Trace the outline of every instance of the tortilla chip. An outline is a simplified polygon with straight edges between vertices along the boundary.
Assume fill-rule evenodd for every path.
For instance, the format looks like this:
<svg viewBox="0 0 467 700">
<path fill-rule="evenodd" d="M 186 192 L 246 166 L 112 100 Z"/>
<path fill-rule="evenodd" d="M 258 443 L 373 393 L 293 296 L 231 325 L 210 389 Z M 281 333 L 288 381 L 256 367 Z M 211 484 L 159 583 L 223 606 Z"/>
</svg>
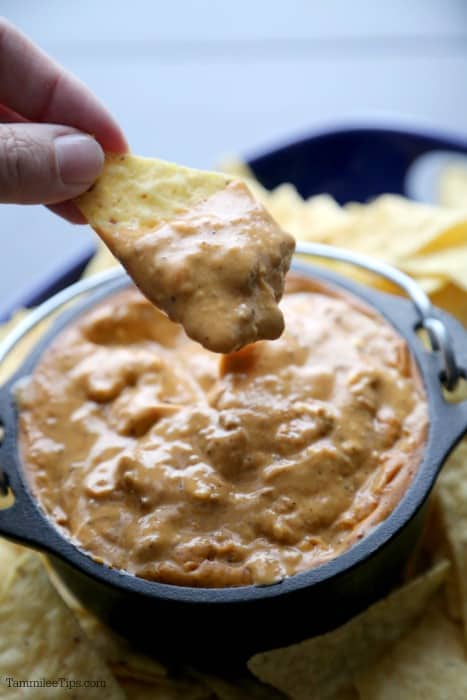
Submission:
<svg viewBox="0 0 467 700">
<path fill-rule="evenodd" d="M 442 559 L 452 561 L 452 555 L 445 528 L 437 486 L 429 497 L 428 511 L 424 529 L 421 537 L 412 553 L 406 569 L 406 575 L 407 579 L 415 577 Z M 460 622 L 462 618 L 461 611 L 461 599 L 458 582 L 454 566 L 450 566 L 442 586 L 442 590 L 439 595 L 443 600 L 444 611 L 454 620 Z"/>
<path fill-rule="evenodd" d="M 369 667 L 356 676 L 355 681 L 361 700 L 464 700 L 467 696 L 467 663 L 462 642 L 462 633 L 456 624 L 449 620 L 434 603 L 416 627 L 373 667 Z"/>
<path fill-rule="evenodd" d="M 10 577 L 13 575 L 15 563 L 18 559 L 26 550 L 18 545 L 12 543 L 0 537 L 0 570 L 1 574 L 0 579 L 0 597 L 4 591 L 10 584 Z"/>
<path fill-rule="evenodd" d="M 449 279 L 447 277 L 440 275 L 436 276 L 417 276 L 417 282 L 428 295 L 432 295 L 446 287 L 449 283 Z"/>
<path fill-rule="evenodd" d="M 408 259 L 401 264 L 401 268 L 409 274 L 417 276 L 441 275 L 458 286 L 464 291 L 467 291 L 467 245 L 458 245 L 437 252 Z"/>
<path fill-rule="evenodd" d="M 166 677 L 168 672 L 165 666 L 153 658 L 141 653 L 132 647 L 129 642 L 119 635 L 84 608 L 81 604 L 65 585 L 62 580 L 52 568 L 45 562 L 50 579 L 65 603 L 71 610 L 89 639 L 117 678 L 132 679 L 150 684 Z"/>
<path fill-rule="evenodd" d="M 172 219 L 179 214 L 226 187 L 229 179 L 225 174 L 195 170 L 160 160 L 139 157 L 129 154 L 121 155 L 107 154 L 102 173 L 92 188 L 75 200 L 77 205 L 93 228 L 102 236 L 106 243 L 112 244 L 114 227 L 132 236 L 138 236 Z"/>
<path fill-rule="evenodd" d="M 432 300 L 435 305 L 447 311 L 453 315 L 462 323 L 467 327 L 467 295 L 464 290 L 453 284 L 449 284 L 441 290 L 437 292 L 432 296 Z"/>
<path fill-rule="evenodd" d="M 344 208 L 354 216 L 347 230 L 340 232 L 339 238 L 345 246 L 345 236 L 350 237 L 352 246 L 362 252 L 379 257 L 383 256 L 393 263 L 400 263 L 416 253 L 427 253 L 433 250 L 464 243 L 467 239 L 467 217 L 465 213 L 434 205 L 415 202 L 400 196 L 392 195 L 383 195 L 368 204 L 349 204 Z"/>
<path fill-rule="evenodd" d="M 0 658 L 1 698 L 30 698 L 36 700 L 62 700 L 67 693 L 76 700 L 124 700 L 124 694 L 98 654 L 89 643 L 74 617 L 50 582 L 39 555 L 25 552 L 17 561 L 12 575 L 0 598 Z M 86 687 L 74 687 L 73 691 L 63 687 L 34 687 L 26 688 L 8 687 L 7 677 L 20 681 L 59 681 L 63 679 L 70 683 L 87 683 Z M 91 687 L 88 683 L 95 683 L 97 687 Z"/>
<path fill-rule="evenodd" d="M 307 700 L 316 696 L 320 700 L 330 700 L 352 682 L 353 677 L 361 668 L 370 665 L 408 631 L 426 607 L 430 599 L 443 581 L 449 568 L 448 562 L 441 562 L 425 574 L 396 590 L 389 596 L 373 605 L 367 610 L 333 632 L 284 648 L 255 655 L 248 663 L 249 668 L 259 679 L 281 690 L 295 700 Z"/>
<path fill-rule="evenodd" d="M 446 527 L 447 537 L 452 550 L 455 565 L 454 569 L 460 594 L 461 610 L 464 625 L 466 640 L 467 642 L 467 440 L 463 440 L 447 460 L 440 475 L 437 488 L 439 495 L 444 522 Z"/>
</svg>

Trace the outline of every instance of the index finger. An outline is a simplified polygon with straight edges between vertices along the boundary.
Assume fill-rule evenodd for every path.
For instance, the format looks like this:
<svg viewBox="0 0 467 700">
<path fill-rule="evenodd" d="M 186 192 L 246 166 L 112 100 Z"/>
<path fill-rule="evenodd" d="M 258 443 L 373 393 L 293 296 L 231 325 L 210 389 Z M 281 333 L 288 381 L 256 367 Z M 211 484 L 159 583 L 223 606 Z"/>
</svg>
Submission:
<svg viewBox="0 0 467 700">
<path fill-rule="evenodd" d="M 94 136 L 106 151 L 125 152 L 128 148 L 126 140 L 120 128 L 111 115 L 95 96 L 75 77 L 62 68 L 5 19 L 0 17 L 0 102 L 29 121 L 54 123 L 71 126 Z"/>
</svg>

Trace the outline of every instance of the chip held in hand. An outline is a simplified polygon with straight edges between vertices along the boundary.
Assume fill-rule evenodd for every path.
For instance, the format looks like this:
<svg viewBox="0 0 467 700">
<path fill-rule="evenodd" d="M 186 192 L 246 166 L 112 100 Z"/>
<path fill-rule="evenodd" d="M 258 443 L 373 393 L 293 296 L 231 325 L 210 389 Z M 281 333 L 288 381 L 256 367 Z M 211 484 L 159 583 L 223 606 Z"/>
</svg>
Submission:
<svg viewBox="0 0 467 700">
<path fill-rule="evenodd" d="M 182 324 L 188 336 L 215 352 L 228 353 L 260 339 L 277 339 L 285 326 L 278 304 L 295 245 L 293 237 L 283 232 L 263 206 L 257 202 L 243 182 L 219 173 L 199 171 L 158 160 L 126 155 L 108 154 L 102 174 L 92 189 L 76 200 L 77 205 L 91 225 L 122 264 L 145 296 L 173 320 Z"/>
</svg>

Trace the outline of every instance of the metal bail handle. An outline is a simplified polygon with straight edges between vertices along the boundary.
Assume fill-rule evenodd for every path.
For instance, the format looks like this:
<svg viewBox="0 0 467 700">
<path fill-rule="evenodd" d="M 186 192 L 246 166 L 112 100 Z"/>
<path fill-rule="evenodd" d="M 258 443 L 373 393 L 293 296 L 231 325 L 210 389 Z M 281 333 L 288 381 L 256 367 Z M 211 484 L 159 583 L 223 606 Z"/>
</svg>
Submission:
<svg viewBox="0 0 467 700">
<path fill-rule="evenodd" d="M 416 308 L 420 318 L 420 327 L 426 329 L 433 353 L 439 353 L 442 364 L 441 380 L 445 388 L 450 391 L 455 389 L 462 375 L 456 360 L 452 339 L 444 322 L 436 317 L 430 300 L 420 286 L 413 279 L 396 268 L 363 255 L 353 253 L 344 249 L 317 243 L 297 242 L 295 253 L 299 254 L 344 262 L 377 274 L 393 283 L 406 292 Z"/>
</svg>

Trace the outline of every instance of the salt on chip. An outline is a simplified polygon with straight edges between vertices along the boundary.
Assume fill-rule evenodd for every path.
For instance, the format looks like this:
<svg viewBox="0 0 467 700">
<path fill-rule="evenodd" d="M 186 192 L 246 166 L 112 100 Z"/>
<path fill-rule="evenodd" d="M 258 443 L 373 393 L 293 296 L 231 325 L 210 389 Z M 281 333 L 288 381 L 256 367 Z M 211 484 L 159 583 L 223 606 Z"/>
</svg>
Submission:
<svg viewBox="0 0 467 700">
<path fill-rule="evenodd" d="M 370 666 L 354 678 L 361 700 L 464 700 L 467 696 L 467 663 L 464 652 L 462 634 L 458 626 L 446 617 L 436 604 L 432 604 L 416 627 L 375 665 Z"/>
<path fill-rule="evenodd" d="M 284 648 L 257 654 L 248 663 L 250 670 L 261 680 L 279 689 L 294 700 L 308 700 L 315 697 L 321 700 L 330 700 L 352 683 L 354 674 L 375 661 L 395 642 L 408 631 L 424 610 L 432 596 L 442 583 L 450 566 L 444 560 L 424 574 L 396 590 L 386 598 L 376 603 L 367 610 L 333 632 Z"/>
<path fill-rule="evenodd" d="M 52 585 L 39 555 L 28 552 L 20 557 L 8 582 L 0 597 L 0 696 L 6 700 L 29 698 L 36 700 L 61 700 L 69 696 L 77 700 L 125 700 L 125 696 L 103 661 L 87 640 L 74 617 Z M 98 687 L 75 687 L 71 690 L 63 687 L 8 687 L 7 677 L 17 680 L 33 681 L 65 679 L 69 682 L 96 682 Z"/>
</svg>

